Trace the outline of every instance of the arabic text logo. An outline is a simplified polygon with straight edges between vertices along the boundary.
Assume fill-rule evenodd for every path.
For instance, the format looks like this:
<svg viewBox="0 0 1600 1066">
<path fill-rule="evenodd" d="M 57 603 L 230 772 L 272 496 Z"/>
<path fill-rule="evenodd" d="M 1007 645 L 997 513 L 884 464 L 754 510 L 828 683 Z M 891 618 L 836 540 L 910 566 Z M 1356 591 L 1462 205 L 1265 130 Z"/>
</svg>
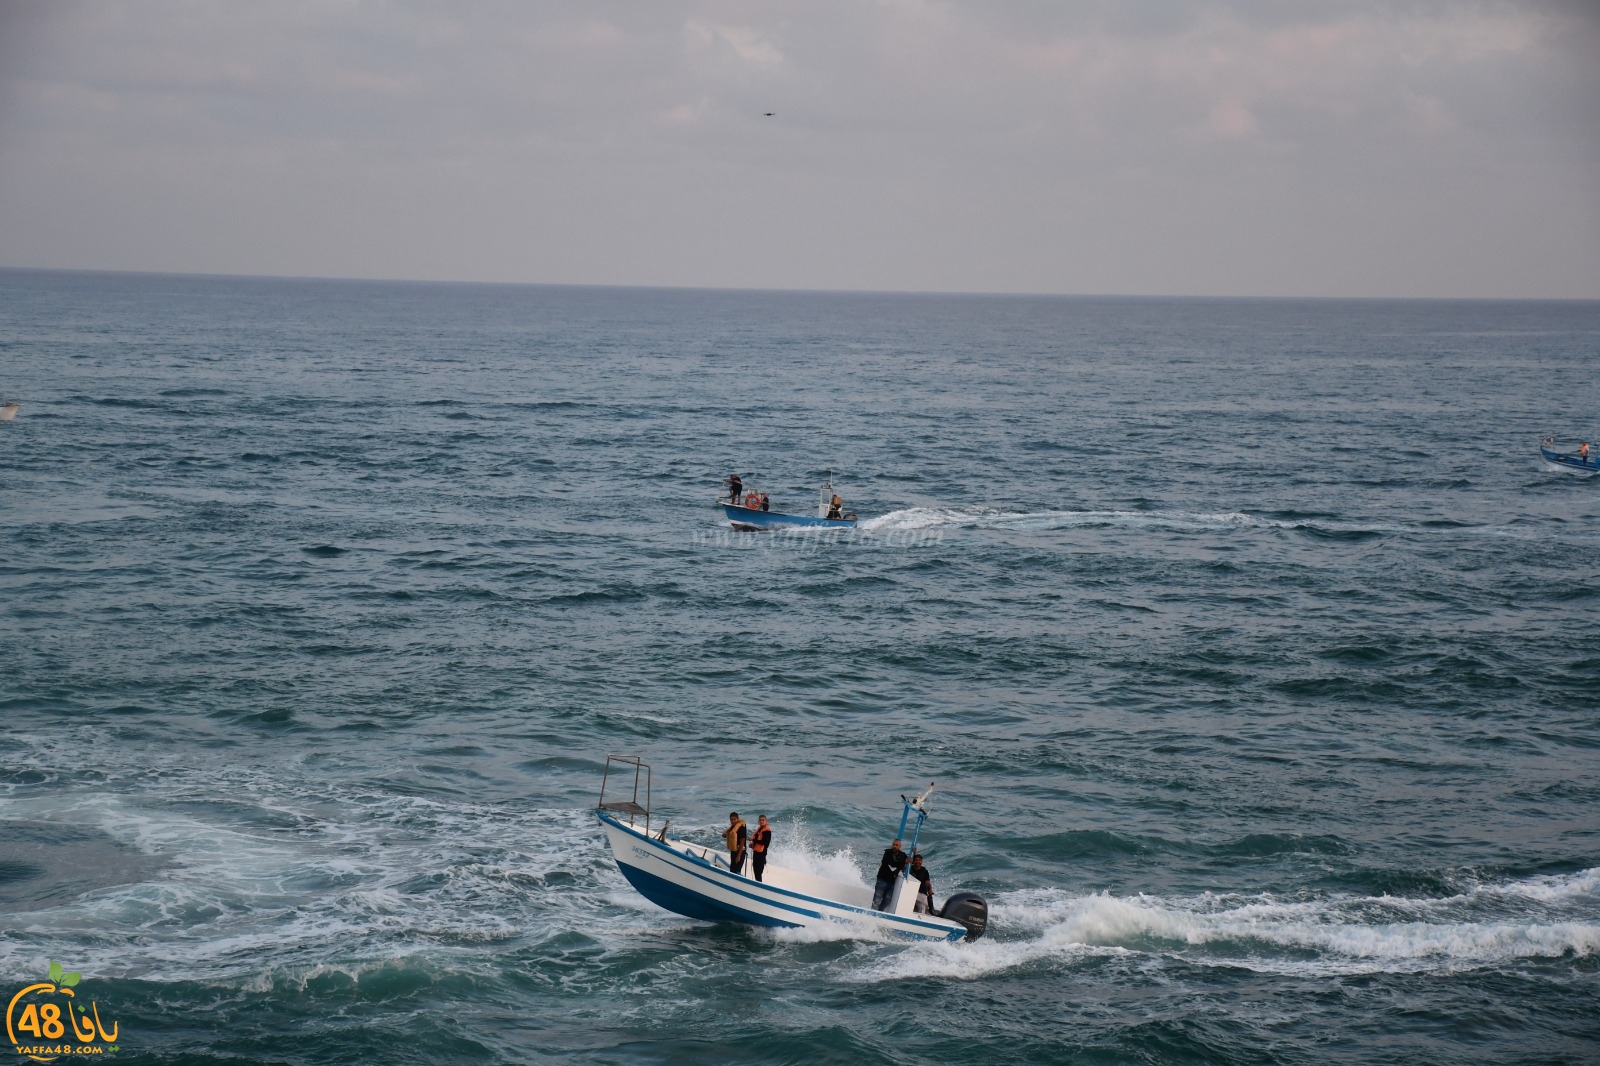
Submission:
<svg viewBox="0 0 1600 1066">
<path fill-rule="evenodd" d="M 17 1053 L 42 1062 L 48 1062 L 65 1055 L 96 1055 L 118 1051 L 119 1024 L 113 1020 L 108 1027 L 102 1022 L 97 1003 L 82 1004 L 75 989 L 82 976 L 77 972 L 65 972 L 59 963 L 50 962 L 48 981 L 27 985 L 11 998 L 6 1014 L 6 1032 Z"/>
</svg>

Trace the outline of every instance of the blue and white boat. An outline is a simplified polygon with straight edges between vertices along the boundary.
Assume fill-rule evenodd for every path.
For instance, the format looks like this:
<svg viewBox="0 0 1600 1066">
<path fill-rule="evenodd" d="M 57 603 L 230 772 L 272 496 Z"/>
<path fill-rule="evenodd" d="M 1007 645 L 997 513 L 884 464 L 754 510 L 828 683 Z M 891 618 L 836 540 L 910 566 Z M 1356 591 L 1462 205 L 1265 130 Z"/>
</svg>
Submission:
<svg viewBox="0 0 1600 1066">
<path fill-rule="evenodd" d="M 1543 458 L 1552 466 L 1565 472 L 1583 475 L 1592 475 L 1600 473 L 1600 457 L 1593 453 L 1583 454 L 1589 451 L 1588 443 L 1580 444 L 1580 450 L 1575 452 L 1563 452 L 1556 449 L 1554 438 L 1548 436 L 1541 442 L 1540 451 Z"/>
<path fill-rule="evenodd" d="M 773 928 L 827 929 L 846 936 L 896 936 L 915 940 L 947 942 L 976 939 L 986 930 L 987 906 L 982 897 L 966 892 L 951 894 L 936 914 L 915 911 L 918 882 L 902 873 L 896 882 L 885 911 L 872 909 L 872 888 L 841 882 L 767 862 L 761 881 L 729 867 L 727 858 L 720 850 L 671 836 L 664 821 L 657 832 L 652 829 L 650 767 L 635 756 L 610 755 L 607 759 L 597 814 L 622 875 L 644 897 L 664 909 L 696 919 Z M 905 800 L 900 837 L 914 812 L 918 832 L 925 817 L 926 793 L 915 800 Z M 606 795 L 611 773 L 632 777 L 631 799 L 623 782 Z"/>
<path fill-rule="evenodd" d="M 814 527 L 854 529 L 857 525 L 857 515 L 840 511 L 837 518 L 829 517 L 833 510 L 831 503 L 834 494 L 831 480 L 823 485 L 816 516 L 769 511 L 763 507 L 766 494 L 753 490 L 738 498 L 721 498 L 717 502 L 734 528 L 741 531 L 766 531 L 777 528 Z"/>
</svg>

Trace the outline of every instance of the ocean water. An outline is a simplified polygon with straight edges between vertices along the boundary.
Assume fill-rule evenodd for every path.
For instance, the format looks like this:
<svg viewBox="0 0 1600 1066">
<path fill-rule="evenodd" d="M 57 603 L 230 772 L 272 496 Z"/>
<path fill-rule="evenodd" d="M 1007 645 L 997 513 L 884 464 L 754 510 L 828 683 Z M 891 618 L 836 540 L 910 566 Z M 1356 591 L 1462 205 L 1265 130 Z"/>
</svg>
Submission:
<svg viewBox="0 0 1600 1066">
<path fill-rule="evenodd" d="M 0 978 L 20 988 L 60 961 L 120 1028 L 120 1061 L 331 1063 L 1587 1063 L 1600 1056 L 1600 485 L 1544 469 L 1537 439 L 1600 431 L 1600 304 L 1011 298 L 467 286 L 11 272 L 0 272 L 0 395 L 25 405 L 0 432 Z M 991 901 L 990 935 L 962 946 L 826 939 L 683 920 L 638 898 L 617 872 L 591 815 L 608 751 L 647 758 L 659 812 L 709 842 L 730 809 L 772 817 L 780 860 L 865 878 L 896 825 L 899 795 L 938 781 L 924 842 L 938 893 L 971 888 Z M 735 534 L 712 505 L 719 479 L 737 469 L 786 509 L 808 508 L 829 474 L 863 525 L 849 536 Z"/>
</svg>

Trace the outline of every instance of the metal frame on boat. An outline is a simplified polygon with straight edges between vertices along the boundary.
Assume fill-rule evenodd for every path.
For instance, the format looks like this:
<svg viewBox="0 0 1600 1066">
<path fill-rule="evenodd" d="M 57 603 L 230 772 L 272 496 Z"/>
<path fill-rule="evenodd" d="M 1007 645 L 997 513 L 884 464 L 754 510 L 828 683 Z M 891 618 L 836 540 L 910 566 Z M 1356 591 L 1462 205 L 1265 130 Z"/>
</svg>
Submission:
<svg viewBox="0 0 1600 1066">
<path fill-rule="evenodd" d="M 669 822 L 652 834 L 651 768 L 637 756 L 608 755 L 596 812 L 621 873 L 642 896 L 665 909 L 704 921 L 737 923 L 772 928 L 829 929 L 849 935 L 893 935 L 918 940 L 950 942 L 981 937 L 987 924 L 987 906 L 974 893 L 952 893 L 938 915 L 914 911 L 919 882 L 902 874 L 897 880 L 886 911 L 873 910 L 871 887 L 841 882 L 767 862 L 761 882 L 732 869 L 719 850 L 668 835 Z M 634 776 L 631 800 L 605 799 L 611 773 Z M 902 828 L 914 804 L 908 800 Z M 646 802 L 639 803 L 641 784 Z"/>
</svg>

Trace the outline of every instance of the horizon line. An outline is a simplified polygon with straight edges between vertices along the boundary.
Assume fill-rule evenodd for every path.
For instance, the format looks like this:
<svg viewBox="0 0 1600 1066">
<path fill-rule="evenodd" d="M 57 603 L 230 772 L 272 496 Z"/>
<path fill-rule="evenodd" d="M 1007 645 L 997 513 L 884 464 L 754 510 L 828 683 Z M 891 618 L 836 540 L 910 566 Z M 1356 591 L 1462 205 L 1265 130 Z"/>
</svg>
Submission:
<svg viewBox="0 0 1600 1066">
<path fill-rule="evenodd" d="M 1362 296 L 1075 292 L 1005 290 L 875 289 L 790 288 L 750 286 L 680 285 L 603 282 L 549 282 L 338 275 L 248 273 L 70 267 L 46 267 L 0 264 L 0 272 L 17 273 L 107 275 L 226 280 L 526 288 L 607 289 L 682 292 L 865 296 L 957 297 L 966 298 L 1227 301 L 1489 302 L 1556 303 L 1600 303 L 1600 296 Z"/>
</svg>

